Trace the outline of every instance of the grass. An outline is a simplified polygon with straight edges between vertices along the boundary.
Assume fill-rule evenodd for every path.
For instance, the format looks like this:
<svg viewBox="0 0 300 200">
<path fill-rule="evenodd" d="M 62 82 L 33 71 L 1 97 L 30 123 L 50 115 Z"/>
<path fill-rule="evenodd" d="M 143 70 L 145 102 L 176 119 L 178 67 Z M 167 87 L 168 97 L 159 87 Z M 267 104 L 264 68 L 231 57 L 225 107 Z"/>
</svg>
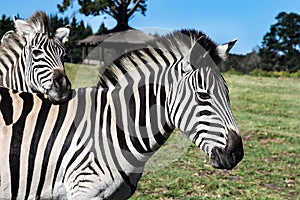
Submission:
<svg viewBox="0 0 300 200">
<path fill-rule="evenodd" d="M 300 79 L 256 77 L 224 74 L 229 87 L 233 113 L 238 122 L 244 144 L 245 156 L 241 163 L 233 171 L 213 169 L 209 164 L 206 156 L 186 138 L 175 131 L 164 147 L 157 152 L 145 168 L 145 172 L 138 185 L 138 189 L 131 200 L 144 199 L 240 199 L 297 199 L 300 195 L 300 115 Z M 79 86 L 87 80 L 91 83 L 97 82 L 91 75 L 95 76 L 95 69 L 91 69 L 84 66 L 83 70 L 79 71 L 82 76 L 73 76 L 72 80 L 78 81 L 75 85 Z"/>
<path fill-rule="evenodd" d="M 88 87 L 97 85 L 98 81 L 98 67 L 96 66 L 81 65 L 77 64 L 66 63 L 65 66 L 66 72 L 72 84 L 72 88 L 84 87 Z"/>
</svg>

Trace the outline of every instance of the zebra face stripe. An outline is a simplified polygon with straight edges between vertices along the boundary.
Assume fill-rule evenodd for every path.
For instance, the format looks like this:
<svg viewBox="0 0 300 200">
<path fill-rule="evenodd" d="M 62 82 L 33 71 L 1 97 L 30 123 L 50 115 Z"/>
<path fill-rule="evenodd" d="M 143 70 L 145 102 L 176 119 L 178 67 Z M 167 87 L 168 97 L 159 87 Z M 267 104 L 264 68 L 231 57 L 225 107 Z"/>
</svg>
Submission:
<svg viewBox="0 0 300 200">
<path fill-rule="evenodd" d="M 65 54 L 65 49 L 63 45 L 57 38 L 49 36 L 48 34 L 37 33 L 31 42 L 27 58 L 29 61 L 29 67 L 28 65 L 25 72 L 28 76 L 28 82 L 30 83 L 30 87 L 34 90 L 38 92 L 43 93 L 48 95 L 49 99 L 55 102 L 60 102 L 65 100 L 68 96 L 70 92 L 71 86 L 70 82 L 68 79 L 64 70 L 64 65 L 63 58 Z"/>
</svg>

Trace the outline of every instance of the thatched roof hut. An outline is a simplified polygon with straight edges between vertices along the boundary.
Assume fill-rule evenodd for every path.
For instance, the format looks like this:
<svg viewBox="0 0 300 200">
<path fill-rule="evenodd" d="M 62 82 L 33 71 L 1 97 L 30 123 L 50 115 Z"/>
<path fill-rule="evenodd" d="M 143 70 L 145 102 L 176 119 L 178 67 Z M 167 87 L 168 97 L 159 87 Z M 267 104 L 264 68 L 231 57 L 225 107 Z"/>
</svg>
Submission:
<svg viewBox="0 0 300 200">
<path fill-rule="evenodd" d="M 139 30 L 132 29 L 120 32 L 116 32 L 99 35 L 93 35 L 79 41 L 76 43 L 82 47 L 82 59 L 83 63 L 90 64 L 109 64 L 112 60 L 129 51 L 135 49 L 140 48 L 144 46 L 146 41 L 152 40 L 154 37 L 147 34 Z M 106 55 L 106 51 L 107 49 L 110 55 Z M 97 51 L 96 53 L 91 51 Z"/>
</svg>

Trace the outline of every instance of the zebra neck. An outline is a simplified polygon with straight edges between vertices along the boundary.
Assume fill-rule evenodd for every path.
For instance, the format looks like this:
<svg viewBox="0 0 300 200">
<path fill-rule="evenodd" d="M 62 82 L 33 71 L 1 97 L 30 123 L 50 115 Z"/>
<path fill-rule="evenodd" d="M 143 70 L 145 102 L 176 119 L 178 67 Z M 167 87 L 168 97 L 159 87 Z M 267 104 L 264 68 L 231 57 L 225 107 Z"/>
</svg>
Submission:
<svg viewBox="0 0 300 200">
<path fill-rule="evenodd" d="M 33 92 L 27 83 L 29 82 L 24 78 L 26 77 L 25 72 L 27 67 L 30 62 L 28 58 L 27 60 L 26 53 L 27 55 L 25 48 L 23 48 L 19 54 L 11 54 L 9 58 L 8 57 L 6 61 L 0 58 L 0 69 L 1 73 L 0 80 L 0 85 L 6 87 L 17 90 L 22 91 Z"/>
<path fill-rule="evenodd" d="M 10 88 L 20 90 L 20 91 L 33 92 L 31 88 L 31 87 L 27 84 L 31 82 L 28 80 L 26 80 L 26 78 L 29 79 L 31 74 L 33 74 L 28 71 L 30 71 L 29 67 L 31 63 L 31 55 L 29 51 L 29 48 L 26 44 L 22 50 L 22 52 L 17 62 L 18 64 L 14 66 L 11 68 L 12 72 L 11 74 L 12 74 L 10 86 Z M 20 81 L 15 81 L 18 80 Z"/>
<path fill-rule="evenodd" d="M 0 80 L 0 85 L 14 89 L 18 88 L 17 87 L 15 82 L 19 82 L 23 84 L 25 87 L 25 79 L 23 82 L 22 79 L 24 76 L 24 71 L 27 64 L 25 61 L 26 57 L 26 54 L 25 49 L 26 43 L 25 39 L 12 31 L 10 31 L 5 34 L 2 39 L 0 46 L 0 69 L 1 73 Z M 21 81 L 14 81 L 17 79 L 21 79 Z"/>
<path fill-rule="evenodd" d="M 165 142 L 170 135 L 174 128 L 170 122 L 166 104 L 167 106 L 167 97 L 169 94 L 168 87 L 168 82 L 163 81 L 167 76 L 163 78 L 160 78 L 160 82 L 149 81 L 150 77 L 154 75 L 149 72 L 143 74 L 143 79 L 141 75 L 131 76 L 132 77 L 138 78 L 138 80 L 123 79 L 121 83 L 119 79 L 119 87 L 110 88 L 105 94 L 107 99 L 105 102 L 108 103 L 106 109 L 107 122 L 107 126 L 111 127 L 110 130 L 116 130 L 105 134 L 109 134 L 108 138 L 118 138 L 118 147 L 114 146 L 113 149 L 120 148 L 122 153 L 127 156 L 129 160 L 133 160 L 141 165 L 147 161 Z M 112 145 L 115 144 L 112 139 Z"/>
<path fill-rule="evenodd" d="M 112 113 L 115 113 L 116 126 L 118 138 L 122 138 L 136 148 L 139 153 L 145 154 L 146 156 L 151 155 L 166 141 L 173 129 L 173 128 L 169 121 L 165 104 L 166 95 L 165 92 L 165 88 L 159 85 L 150 84 L 148 85 L 142 85 L 131 90 L 126 87 L 123 89 L 115 89 L 112 94 Z M 126 145 L 125 143 L 121 145 Z"/>
<path fill-rule="evenodd" d="M 182 77 L 180 66 L 182 59 L 181 55 L 178 55 L 166 50 L 148 48 L 134 51 L 116 61 L 105 70 L 100 78 L 99 87 L 108 89 L 105 95 L 105 102 L 102 97 L 101 103 L 104 102 L 108 107 L 106 108 L 107 116 L 106 126 L 112 127 L 108 130 L 115 130 L 110 133 L 106 133 L 108 138 L 118 138 L 118 144 L 112 149 L 119 148 L 121 152 L 129 152 L 124 154 L 133 156 L 140 162 L 145 163 L 158 148 L 163 145 L 172 132 L 174 127 L 170 119 L 170 115 L 168 111 L 168 100 L 171 94 L 170 90 L 178 84 L 178 80 Z"/>
</svg>

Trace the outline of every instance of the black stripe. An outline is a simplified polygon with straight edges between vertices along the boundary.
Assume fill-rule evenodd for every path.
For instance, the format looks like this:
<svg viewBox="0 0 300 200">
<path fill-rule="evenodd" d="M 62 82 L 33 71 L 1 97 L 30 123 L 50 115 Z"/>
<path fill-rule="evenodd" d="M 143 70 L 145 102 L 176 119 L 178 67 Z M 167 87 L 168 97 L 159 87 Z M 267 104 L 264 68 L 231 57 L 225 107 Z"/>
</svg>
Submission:
<svg viewBox="0 0 300 200">
<path fill-rule="evenodd" d="M 75 152 L 74 153 L 71 159 L 66 168 L 66 169 L 65 173 L 63 177 L 63 181 L 64 183 L 66 176 L 65 178 L 66 173 L 71 165 L 73 164 L 78 157 L 79 155 L 83 154 L 83 152 L 87 153 L 86 154 L 74 169 L 73 168 L 69 176 L 69 177 L 75 172 L 76 172 L 81 165 L 88 159 L 89 154 L 90 153 L 83 150 L 85 150 L 86 146 L 87 145 L 83 145 Z"/>
<path fill-rule="evenodd" d="M 211 141 L 222 145 L 226 145 L 224 143 L 215 139 L 211 138 L 205 138 L 205 141 Z"/>
<path fill-rule="evenodd" d="M 131 192 L 130 190 L 130 196 L 134 193 L 137 187 L 137 185 L 132 184 L 130 181 L 129 175 L 128 177 L 124 171 L 119 171 L 120 174 L 125 182 L 130 188 Z"/>
<path fill-rule="evenodd" d="M 12 98 L 9 93 L 9 90 L 6 88 L 4 88 L 0 87 L 1 102 L 0 103 L 0 112 L 1 112 L 6 125 L 8 125 L 12 124 L 13 120 L 13 111 Z"/>
<path fill-rule="evenodd" d="M 15 60 L 16 63 L 17 61 L 17 60 L 20 56 L 20 55 L 17 50 L 13 49 L 15 48 L 10 48 L 10 51 L 14 54 L 16 62 Z"/>
<path fill-rule="evenodd" d="M 131 152 L 128 147 L 127 142 L 126 144 L 125 134 L 123 130 L 117 125 L 116 127 L 117 131 L 117 135 L 118 141 L 122 154 L 126 160 L 134 166 L 136 167 L 140 167 L 144 165 L 144 163 L 139 161 Z M 117 161 L 116 159 L 115 161 Z"/>
<path fill-rule="evenodd" d="M 9 55 L 6 51 L 4 54 L 5 55 L 2 54 L 3 57 L 4 55 L 9 61 L 9 63 L 14 63 L 14 61 L 10 54 Z"/>
<path fill-rule="evenodd" d="M 68 104 L 63 104 L 59 106 L 59 110 L 56 122 L 53 129 L 49 139 L 47 143 L 46 149 L 45 149 L 43 161 L 40 175 L 40 179 L 37 191 L 36 197 L 39 198 L 41 198 L 40 197 L 45 180 L 45 177 L 47 173 L 47 169 L 50 155 L 53 148 L 53 146 L 59 131 L 64 121 L 68 107 Z"/>
<path fill-rule="evenodd" d="M 84 145 L 83 144 L 81 148 L 80 148 L 75 152 L 74 153 L 72 157 L 66 167 L 64 175 L 62 181 L 64 182 L 66 177 L 65 177 L 67 172 L 69 168 L 74 162 L 77 158 L 82 152 L 86 146 Z M 86 125 L 87 123 L 85 122 L 83 130 L 84 132 L 86 129 Z"/>
<path fill-rule="evenodd" d="M 130 138 L 131 142 L 134 146 L 137 151 L 142 154 L 147 153 L 153 152 L 150 146 L 149 138 L 142 137 L 142 141 L 145 146 L 146 146 L 146 150 L 144 149 L 139 140 L 137 137 L 133 136 L 130 133 Z"/>
<path fill-rule="evenodd" d="M 116 155 L 113 143 L 109 143 L 108 145 L 109 147 L 109 151 L 115 166 L 119 171 L 120 174 L 125 182 L 130 188 L 132 194 L 135 190 L 136 188 L 137 187 L 132 184 L 131 183 L 129 178 L 124 171 L 123 171 L 118 162 L 118 158 Z M 128 156 L 124 155 L 124 149 L 128 150 L 127 151 L 128 154 L 129 152 L 126 143 L 124 145 L 125 139 L 124 137 L 123 139 L 123 134 L 124 134 L 122 130 L 120 130 L 119 126 L 123 127 L 122 123 L 120 120 L 118 124 L 117 122 L 117 133 L 120 146 L 121 147 L 123 156 L 128 160 Z M 109 139 L 110 137 L 110 140 L 108 141 L 114 142 L 111 139 L 111 133 L 110 129 L 111 125 L 111 109 L 109 106 L 107 113 L 107 132 L 106 134 Z M 111 177 L 112 177 L 114 180 L 113 175 L 107 164 L 107 168 L 109 169 Z M 117 121 L 119 117 L 120 118 L 121 118 L 120 115 L 117 115 Z M 135 162 L 133 166 L 137 166 L 137 162 L 136 164 Z M 117 106 L 116 109 L 117 110 L 118 110 Z"/>
<path fill-rule="evenodd" d="M 144 83 L 142 82 L 143 83 L 139 83 L 139 87 L 138 89 L 140 105 L 139 120 L 139 126 L 146 127 L 146 107 L 147 109 L 146 100 L 146 89 Z M 143 78 L 142 80 L 144 80 Z"/>
<path fill-rule="evenodd" d="M 147 54 L 154 62 L 155 63 L 159 65 L 160 65 L 159 61 L 157 59 L 152 53 L 149 48 L 144 48 L 146 49 L 143 49 L 145 54 Z"/>
<path fill-rule="evenodd" d="M 70 128 L 66 138 L 58 159 L 56 166 L 54 175 L 53 180 L 52 186 L 52 190 L 53 192 L 54 188 L 57 177 L 62 161 L 64 157 L 64 156 L 68 150 L 73 140 L 74 134 L 76 131 L 77 127 L 76 127 L 73 122 Z"/>
<path fill-rule="evenodd" d="M 129 113 L 129 117 L 128 115 L 129 119 L 127 120 L 134 122 L 135 122 L 136 118 L 136 102 L 133 94 L 129 95 L 131 96 L 129 97 L 127 95 L 126 96 L 127 92 L 126 93 L 127 89 L 126 87 L 125 92 L 125 98 L 129 98 L 129 100 L 128 102 L 129 106 L 128 104 Z"/>
<path fill-rule="evenodd" d="M 48 114 L 51 107 L 51 104 L 47 100 L 43 101 L 40 109 L 38 115 L 37 119 L 37 123 L 35 127 L 31 141 L 29 154 L 28 167 L 27 177 L 26 192 L 25 199 L 28 199 L 30 192 L 30 188 L 32 180 L 36 155 L 38 151 L 38 146 L 42 133 L 44 129 L 45 123 L 47 119 Z"/>
<path fill-rule="evenodd" d="M 209 116 L 213 114 L 211 111 L 207 110 L 203 110 L 199 112 L 199 114 L 198 112 L 196 116 L 199 117 L 199 116 L 203 116 L 204 115 Z"/>
<path fill-rule="evenodd" d="M 217 136 L 221 138 L 224 138 L 224 135 L 222 133 L 218 132 L 210 131 L 202 129 L 203 130 L 199 130 L 194 137 L 192 141 L 194 142 L 192 143 L 195 143 L 197 139 L 198 139 L 201 134 L 205 133 L 209 134 L 204 138 L 202 138 L 202 139 L 198 146 L 200 147 L 200 146 L 203 141 L 204 140 L 205 140 L 209 139 L 209 135 L 212 135 Z M 218 142 L 222 144 L 224 143 L 220 142 Z M 210 139 L 213 140 L 215 139 Z"/>
<path fill-rule="evenodd" d="M 168 138 L 166 138 L 159 132 L 155 133 L 157 134 L 154 133 L 154 137 L 156 141 L 159 145 L 163 145 L 167 139 Z"/>
<path fill-rule="evenodd" d="M 106 136 L 108 139 L 108 146 L 110 147 L 110 151 L 108 151 L 112 154 L 110 155 L 113 155 L 113 151 L 112 149 L 113 143 L 111 135 L 111 108 L 109 105 L 107 111 L 106 126 Z M 104 144 L 100 149 L 102 150 L 100 151 L 104 153 L 102 154 L 103 158 L 103 159 L 109 171 L 111 177 L 114 181 L 114 177 L 112 172 L 109 166 L 111 164 L 109 164 L 105 155 L 103 155 L 105 152 L 104 147 L 103 149 Z M 101 140 L 102 142 L 104 141 L 102 140 Z"/>
<path fill-rule="evenodd" d="M 27 116 L 29 114 L 33 107 L 33 98 L 31 94 L 27 93 L 20 93 L 20 95 L 19 95 L 23 100 L 23 107 L 21 115 L 15 124 L 13 124 L 12 131 L 12 137 L 10 147 L 9 162 L 10 166 L 11 178 L 11 194 L 12 198 L 10 199 L 16 199 L 18 194 L 19 187 L 20 165 L 20 155 L 22 139 Z"/>
<path fill-rule="evenodd" d="M 166 66 L 170 66 L 170 63 L 167 57 L 166 57 L 161 49 L 155 48 L 154 50 L 159 54 L 164 61 L 166 65 Z"/>
<path fill-rule="evenodd" d="M 110 131 L 111 120 L 110 113 L 110 108 L 108 108 L 107 118 L 104 118 L 104 114 L 105 114 L 104 110 L 107 104 L 107 91 L 103 90 L 101 93 L 100 109 L 99 114 L 100 115 L 99 120 L 100 121 L 99 126 L 99 139 L 98 137 L 99 143 L 100 153 L 102 154 L 103 160 L 105 164 L 105 166 L 108 170 L 110 174 L 110 176 L 114 181 L 114 177 L 108 163 L 105 153 L 103 141 L 102 137 L 107 137 L 111 134 Z M 105 125 L 107 127 L 107 131 L 106 135 L 102 136 L 102 129 Z M 112 142 L 111 141 L 111 138 L 110 138 L 108 142 Z M 100 167 L 100 162 L 99 165 Z M 108 143 L 110 144 L 112 143 Z M 104 172 L 103 173 L 104 175 Z"/>
</svg>

